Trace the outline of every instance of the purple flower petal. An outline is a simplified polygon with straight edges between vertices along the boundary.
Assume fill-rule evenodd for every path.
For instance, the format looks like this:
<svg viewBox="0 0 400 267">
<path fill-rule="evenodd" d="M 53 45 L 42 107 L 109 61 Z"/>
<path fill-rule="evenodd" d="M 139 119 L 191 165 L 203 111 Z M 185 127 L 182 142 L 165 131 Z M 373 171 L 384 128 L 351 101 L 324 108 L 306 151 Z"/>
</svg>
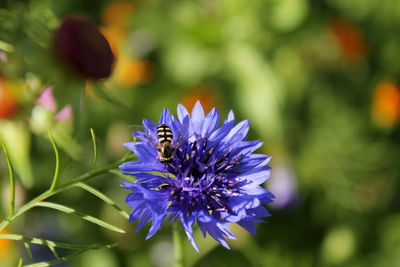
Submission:
<svg viewBox="0 0 400 267">
<path fill-rule="evenodd" d="M 251 222 L 244 220 L 240 220 L 242 221 L 237 222 L 238 224 L 250 233 L 254 235 L 256 235 L 256 231 L 255 226 L 253 222 Z"/>
<path fill-rule="evenodd" d="M 197 134 L 201 135 L 201 131 L 205 114 L 203 109 L 200 103 L 200 101 L 197 101 L 192 111 L 192 116 L 191 116 L 194 129 L 194 130 Z"/>
<path fill-rule="evenodd" d="M 271 158 L 262 154 L 252 154 L 263 145 L 261 141 L 246 141 L 249 128 L 249 121 L 243 121 L 234 126 L 235 119 L 232 110 L 219 129 L 219 112 L 214 108 L 205 117 L 202 105 L 198 101 L 192 111 L 192 117 L 181 104 L 177 107 L 178 120 L 173 117 L 167 109 L 163 110 L 159 121 L 169 126 L 173 134 L 173 141 L 171 145 L 173 149 L 172 162 L 167 164 L 161 164 L 159 160 L 157 133 L 157 125 L 151 121 L 143 120 L 144 132 L 133 132 L 141 141 L 126 143 L 125 146 L 136 154 L 140 161 L 123 163 L 120 167 L 126 175 L 132 175 L 137 179 L 132 183 L 124 182 L 123 187 L 133 192 L 126 199 L 127 204 L 133 207 L 130 220 L 139 220 L 138 229 L 152 220 L 152 225 L 146 238 L 153 236 L 161 227 L 165 218 L 169 216 L 167 224 L 170 220 L 180 221 L 191 244 L 198 251 L 197 245 L 193 237 L 193 226 L 197 222 L 204 236 L 208 234 L 225 247 L 230 248 L 225 238 L 232 239 L 236 238 L 229 230 L 229 223 L 236 223 L 251 233 L 255 234 L 254 222 L 265 222 L 258 217 L 266 217 L 271 216 L 263 205 L 271 202 L 274 196 L 260 185 L 270 177 L 270 168 L 268 164 Z"/>
<path fill-rule="evenodd" d="M 235 119 L 234 113 L 231 109 L 229 113 L 228 112 L 228 116 L 227 119 L 223 122 L 226 123 L 232 121 L 233 121 L 234 123 Z"/>
<path fill-rule="evenodd" d="M 193 216 L 187 216 L 184 214 L 180 213 L 180 218 L 186 234 L 193 247 L 194 247 L 197 252 L 199 252 L 198 246 L 197 245 L 193 237 L 193 230 L 192 228 L 195 221 L 195 217 Z"/>
<path fill-rule="evenodd" d="M 217 128 L 219 123 L 219 113 L 217 109 L 215 108 L 213 108 L 207 115 L 204 120 L 201 131 L 201 136 L 210 136 L 210 134 L 214 132 Z"/>
<path fill-rule="evenodd" d="M 232 129 L 227 136 L 226 135 L 222 141 L 223 142 L 229 145 L 242 141 L 246 136 L 249 129 L 249 121 L 247 120 L 241 122 Z"/>
<path fill-rule="evenodd" d="M 164 108 L 162 113 L 160 117 L 159 124 L 165 124 L 170 126 L 172 123 L 171 115 L 168 109 Z"/>
<path fill-rule="evenodd" d="M 178 104 L 177 110 L 177 114 L 180 122 L 183 123 L 184 118 L 186 117 L 190 117 L 190 116 L 187 110 L 182 104 Z"/>
<path fill-rule="evenodd" d="M 157 126 L 153 121 L 145 119 L 143 119 L 143 122 L 142 122 L 144 130 L 145 136 L 143 137 L 150 137 L 155 143 L 157 140 L 157 136 L 156 134 L 157 130 Z"/>
</svg>

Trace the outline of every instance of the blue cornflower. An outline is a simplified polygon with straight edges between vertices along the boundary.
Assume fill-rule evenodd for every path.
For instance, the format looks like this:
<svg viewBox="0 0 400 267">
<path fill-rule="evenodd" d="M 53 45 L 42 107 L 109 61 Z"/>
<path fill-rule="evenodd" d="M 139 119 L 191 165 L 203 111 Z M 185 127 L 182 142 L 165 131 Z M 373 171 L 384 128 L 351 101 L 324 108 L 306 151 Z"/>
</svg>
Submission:
<svg viewBox="0 0 400 267">
<path fill-rule="evenodd" d="M 136 177 L 135 182 L 124 182 L 123 187 L 132 191 L 126 198 L 126 203 L 133 207 L 128 221 L 138 221 L 137 232 L 152 219 L 152 224 L 146 239 L 152 237 L 161 226 L 165 218 L 169 215 L 168 222 L 172 220 L 180 221 L 192 245 L 198 251 L 193 235 L 192 227 L 196 221 L 205 237 L 207 233 L 228 249 L 229 247 L 224 237 L 236 239 L 229 229 L 229 223 L 237 223 L 249 232 L 255 234 L 254 222 L 265 222 L 260 217 L 271 216 L 262 204 L 272 202 L 273 195 L 261 186 L 270 176 L 270 167 L 267 162 L 272 158 L 262 154 L 253 154 L 263 143 L 259 141 L 247 141 L 246 136 L 249 129 L 249 120 L 234 125 L 235 120 L 232 110 L 222 125 L 218 129 L 219 119 L 219 113 L 215 107 L 205 116 L 201 103 L 197 102 L 190 116 L 185 107 L 179 104 L 177 110 L 178 120 L 173 117 L 167 109 L 163 110 L 159 123 L 170 127 L 173 134 L 172 146 L 174 149 L 172 162 L 168 164 L 161 163 L 159 159 L 157 131 L 157 124 L 147 119 L 143 120 L 144 132 L 136 131 L 132 134 L 141 141 L 128 143 L 124 145 L 138 156 L 138 161 L 125 163 L 120 166 L 124 173 Z"/>
</svg>

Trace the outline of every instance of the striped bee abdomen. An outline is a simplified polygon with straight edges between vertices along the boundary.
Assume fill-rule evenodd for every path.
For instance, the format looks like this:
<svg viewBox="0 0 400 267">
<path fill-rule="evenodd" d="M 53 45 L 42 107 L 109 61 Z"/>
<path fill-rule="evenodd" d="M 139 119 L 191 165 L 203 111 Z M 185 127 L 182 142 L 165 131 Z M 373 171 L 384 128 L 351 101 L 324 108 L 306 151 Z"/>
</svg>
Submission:
<svg viewBox="0 0 400 267">
<path fill-rule="evenodd" d="M 160 124 L 157 129 L 157 134 L 158 140 L 160 145 L 162 145 L 167 142 L 170 143 L 172 143 L 173 137 L 172 131 L 171 131 L 170 127 L 164 124 Z"/>
<path fill-rule="evenodd" d="M 160 124 L 157 128 L 157 133 L 158 141 L 159 143 L 157 147 L 157 152 L 158 150 L 159 154 L 157 158 L 159 158 L 160 162 L 166 165 L 172 162 L 174 157 L 173 154 L 175 150 L 175 149 L 171 144 L 173 139 L 173 135 L 171 130 L 170 127 L 164 124 Z"/>
</svg>

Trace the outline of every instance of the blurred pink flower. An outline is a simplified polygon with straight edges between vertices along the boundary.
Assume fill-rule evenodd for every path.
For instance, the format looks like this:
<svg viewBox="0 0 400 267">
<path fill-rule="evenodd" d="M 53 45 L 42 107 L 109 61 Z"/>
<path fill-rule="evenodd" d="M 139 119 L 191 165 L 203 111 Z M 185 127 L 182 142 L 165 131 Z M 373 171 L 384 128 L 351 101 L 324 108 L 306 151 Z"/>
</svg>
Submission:
<svg viewBox="0 0 400 267">
<path fill-rule="evenodd" d="M 57 103 L 54 97 L 53 91 L 53 87 L 49 86 L 43 90 L 43 91 L 39 97 L 36 102 L 36 104 L 45 108 L 49 110 L 54 113 L 56 113 L 57 109 Z M 55 119 L 59 122 L 71 122 L 73 113 L 72 114 L 72 109 L 70 105 L 67 105 L 61 109 L 55 116 Z"/>
<path fill-rule="evenodd" d="M 52 87 L 49 86 L 45 88 L 39 97 L 36 102 L 36 104 L 46 108 L 51 111 L 55 113 L 57 109 L 57 104 L 54 97 L 53 92 L 53 87 Z"/>
<path fill-rule="evenodd" d="M 7 54 L 3 51 L 0 50 L 0 61 L 6 63 L 7 63 L 8 59 L 8 58 Z"/>
<path fill-rule="evenodd" d="M 66 105 L 65 107 L 56 114 L 55 119 L 59 122 L 71 122 L 72 120 L 72 107 L 70 105 Z"/>
</svg>

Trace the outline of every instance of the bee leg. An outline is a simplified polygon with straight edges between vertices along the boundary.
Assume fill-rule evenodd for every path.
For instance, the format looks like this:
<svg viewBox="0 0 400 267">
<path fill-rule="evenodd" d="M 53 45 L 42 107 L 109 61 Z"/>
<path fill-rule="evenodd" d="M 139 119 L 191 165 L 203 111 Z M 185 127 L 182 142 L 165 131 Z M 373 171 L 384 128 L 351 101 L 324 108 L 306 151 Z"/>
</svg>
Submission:
<svg viewBox="0 0 400 267">
<path fill-rule="evenodd" d="M 157 147 L 157 149 L 161 146 L 155 142 L 154 141 L 152 138 L 151 141 L 153 144 L 153 145 Z"/>
<path fill-rule="evenodd" d="M 159 158 L 160 160 L 161 154 L 161 150 L 162 146 L 158 144 L 154 144 L 156 145 L 156 148 L 159 153 L 159 154 L 156 158 L 154 163 L 156 163 Z"/>
<path fill-rule="evenodd" d="M 155 164 L 160 157 L 160 155 L 158 155 L 155 160 L 154 162 Z"/>
<path fill-rule="evenodd" d="M 148 133 L 145 133 L 146 138 L 150 141 L 151 141 L 154 146 L 157 147 L 160 145 L 156 143 L 151 137 L 150 132 L 146 132 Z"/>
</svg>

